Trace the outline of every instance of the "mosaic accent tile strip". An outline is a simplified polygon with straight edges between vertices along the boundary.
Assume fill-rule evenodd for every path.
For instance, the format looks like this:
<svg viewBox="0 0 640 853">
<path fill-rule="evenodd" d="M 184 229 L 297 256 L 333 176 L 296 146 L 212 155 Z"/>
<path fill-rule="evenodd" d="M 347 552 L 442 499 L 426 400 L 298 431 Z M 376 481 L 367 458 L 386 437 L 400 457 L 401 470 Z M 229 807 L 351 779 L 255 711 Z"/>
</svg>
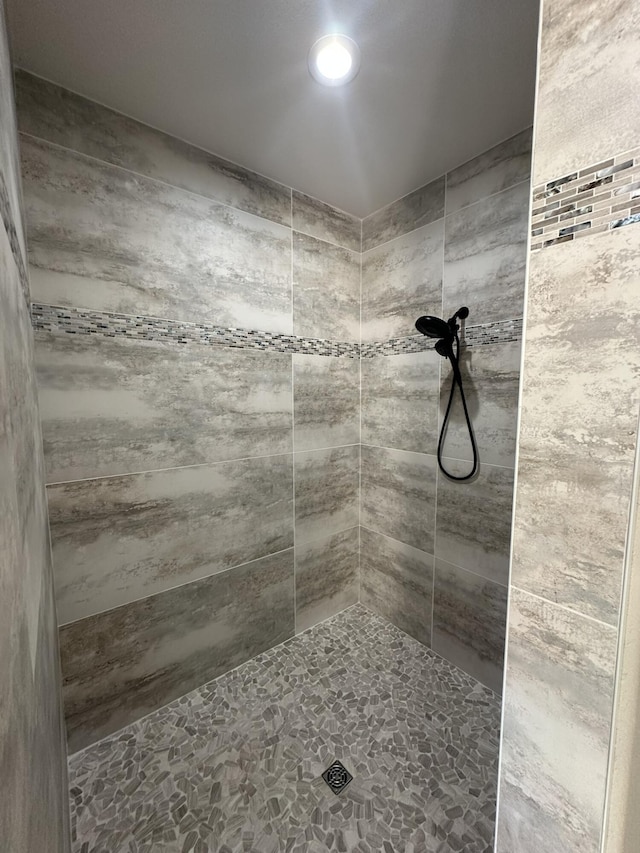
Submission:
<svg viewBox="0 0 640 853">
<path fill-rule="evenodd" d="M 467 326 L 462 330 L 460 337 L 462 346 L 470 347 L 521 340 L 523 323 L 522 318 L 516 318 L 503 321 Z M 392 339 L 382 342 L 364 343 L 359 346 L 362 358 L 370 358 L 387 355 L 421 352 L 433 349 L 435 341 L 422 335 L 418 334 L 405 337 Z"/>
<path fill-rule="evenodd" d="M 346 853 L 459 853 L 491 853 L 495 818 L 500 706 L 496 694 L 362 606 L 358 604 L 69 758 L 73 853 L 149 853 L 163 850 L 227 853 L 322 853 L 334 849 Z M 332 793 L 321 775 L 334 761 L 342 761 L 354 778 L 340 794 Z"/>
<path fill-rule="evenodd" d="M 26 269 L 15 224 L 13 211 L 11 209 L 8 191 L 3 175 L 0 172 L 0 218 L 2 221 L 8 237 L 10 248 L 16 264 L 24 294 L 28 294 L 28 278 Z"/>
<path fill-rule="evenodd" d="M 536 186 L 533 191 L 532 228 L 532 251 L 569 241 L 591 234 L 609 232 L 614 229 L 640 222 L 640 148 Z"/>
<path fill-rule="evenodd" d="M 267 351 L 358 358 L 360 344 L 309 338 L 263 331 L 227 328 L 205 323 L 195 323 L 144 316 L 136 316 L 106 312 L 97 312 L 84 309 L 61 307 L 37 303 L 32 303 L 32 320 L 34 329 L 52 332 L 145 340 L 170 341 L 179 344 L 195 343 L 207 345 L 259 349 Z"/>
</svg>

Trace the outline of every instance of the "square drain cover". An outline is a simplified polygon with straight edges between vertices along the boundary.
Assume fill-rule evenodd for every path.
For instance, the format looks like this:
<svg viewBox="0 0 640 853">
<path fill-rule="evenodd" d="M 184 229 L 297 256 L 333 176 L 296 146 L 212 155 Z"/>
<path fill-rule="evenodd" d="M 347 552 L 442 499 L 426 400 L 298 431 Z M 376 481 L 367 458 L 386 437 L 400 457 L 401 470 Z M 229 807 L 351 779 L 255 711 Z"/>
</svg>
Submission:
<svg viewBox="0 0 640 853">
<path fill-rule="evenodd" d="M 348 784 L 352 781 L 353 777 L 342 764 L 341 762 L 336 760 L 321 776 L 333 792 L 337 794 L 346 788 Z"/>
</svg>

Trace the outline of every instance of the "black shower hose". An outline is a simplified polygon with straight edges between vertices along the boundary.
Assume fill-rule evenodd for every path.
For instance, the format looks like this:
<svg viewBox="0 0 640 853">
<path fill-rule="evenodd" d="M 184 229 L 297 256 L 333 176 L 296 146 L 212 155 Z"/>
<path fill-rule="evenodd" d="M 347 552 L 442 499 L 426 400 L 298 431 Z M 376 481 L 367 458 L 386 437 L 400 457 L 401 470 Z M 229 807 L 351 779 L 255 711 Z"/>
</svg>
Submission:
<svg viewBox="0 0 640 853">
<path fill-rule="evenodd" d="M 453 378 L 448 402 L 440 434 L 437 452 L 438 465 L 442 471 L 449 479 L 457 481 L 465 481 L 474 477 L 478 470 L 479 464 L 478 451 L 467 406 L 459 364 L 459 352 L 460 344 L 458 335 L 456 330 L 455 335 L 456 348 L 454 353 L 453 344 L 448 349 L 447 356 L 451 362 L 453 373 Z M 456 385 L 459 389 L 473 454 L 473 466 L 471 472 L 463 476 L 456 476 L 447 471 L 442 461 L 442 450 L 455 392 Z"/>
</svg>

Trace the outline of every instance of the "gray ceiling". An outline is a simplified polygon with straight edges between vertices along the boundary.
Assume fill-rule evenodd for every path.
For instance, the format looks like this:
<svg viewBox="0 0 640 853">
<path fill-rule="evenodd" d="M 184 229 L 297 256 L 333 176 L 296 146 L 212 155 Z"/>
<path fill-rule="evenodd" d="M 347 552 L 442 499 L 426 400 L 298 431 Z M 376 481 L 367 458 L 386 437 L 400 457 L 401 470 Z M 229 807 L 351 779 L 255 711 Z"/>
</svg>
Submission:
<svg viewBox="0 0 640 853">
<path fill-rule="evenodd" d="M 8 3 L 14 61 L 22 67 L 170 133 L 362 217 L 423 184 L 532 123 L 539 0 L 12 0 Z M 317 38 L 329 31 L 341 31 L 356 39 L 363 53 L 358 77 L 344 88 L 322 88 L 307 73 L 307 51 Z"/>
</svg>

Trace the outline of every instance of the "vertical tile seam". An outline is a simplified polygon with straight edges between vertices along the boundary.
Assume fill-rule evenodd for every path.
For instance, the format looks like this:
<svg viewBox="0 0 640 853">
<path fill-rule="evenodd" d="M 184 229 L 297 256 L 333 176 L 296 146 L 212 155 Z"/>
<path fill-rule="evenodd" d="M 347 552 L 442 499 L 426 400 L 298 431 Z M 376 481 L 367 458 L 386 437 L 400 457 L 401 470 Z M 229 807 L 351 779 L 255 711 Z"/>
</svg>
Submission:
<svg viewBox="0 0 640 853">
<path fill-rule="evenodd" d="M 507 681 L 510 626 L 512 599 L 512 579 L 514 552 L 514 534 L 516 523 L 516 514 L 520 445 L 519 437 L 521 428 L 526 340 L 531 252 L 532 196 L 530 192 L 529 201 L 526 254 L 525 261 L 522 321 L 522 333 L 520 351 L 518 399 L 517 406 L 516 433 L 509 556 L 509 565 L 507 583 L 507 604 L 505 616 L 505 638 L 503 664 L 502 693 L 500 720 L 500 742 L 499 747 L 496 786 L 496 809 L 493 840 L 494 853 L 509 853 L 499 849 L 499 836 L 502 782 L 505 770 L 504 759 L 504 737 L 507 700 Z M 531 139 L 530 183 L 533 187 L 536 131 L 539 114 L 539 105 L 538 96 L 540 83 L 543 21 L 546 0 L 540 0 L 538 11 L 538 27 L 536 47 L 536 75 L 533 99 L 534 112 Z"/>
<path fill-rule="evenodd" d="M 640 530 L 636 529 L 636 517 L 638 504 L 640 500 L 640 405 L 636 427 L 636 440 L 630 502 L 628 515 L 623 574 L 621 581 L 619 615 L 617 629 L 616 658 L 615 662 L 611 716 L 605 783 L 605 793 L 602 812 L 599 853 L 606 853 L 614 769 L 615 738 L 617 731 L 616 721 L 620 700 L 621 676 L 624 659 L 624 647 L 626 636 L 627 615 L 625 606 L 630 595 L 633 551 L 635 537 L 640 534 Z"/>
<path fill-rule="evenodd" d="M 292 454 L 292 507 L 293 561 L 293 634 L 297 635 L 297 564 L 296 531 L 295 469 L 296 465 L 295 444 L 295 354 L 291 353 L 291 414 L 292 434 L 291 438 Z M 294 303 L 295 295 L 294 290 L 293 227 L 293 189 L 290 188 L 290 216 L 291 220 L 290 243 L 291 304 L 291 321 L 292 335 L 294 332 Z"/>
<path fill-rule="evenodd" d="M 358 384 L 359 396 L 359 476 L 358 501 L 358 601 L 361 602 L 363 581 L 362 574 L 362 549 L 361 545 L 362 513 L 362 404 L 362 317 L 363 291 L 363 217 L 360 221 L 360 282 L 359 305 L 359 338 L 358 336 L 359 348 L 358 360 L 359 368 L 359 380 Z"/>
</svg>

